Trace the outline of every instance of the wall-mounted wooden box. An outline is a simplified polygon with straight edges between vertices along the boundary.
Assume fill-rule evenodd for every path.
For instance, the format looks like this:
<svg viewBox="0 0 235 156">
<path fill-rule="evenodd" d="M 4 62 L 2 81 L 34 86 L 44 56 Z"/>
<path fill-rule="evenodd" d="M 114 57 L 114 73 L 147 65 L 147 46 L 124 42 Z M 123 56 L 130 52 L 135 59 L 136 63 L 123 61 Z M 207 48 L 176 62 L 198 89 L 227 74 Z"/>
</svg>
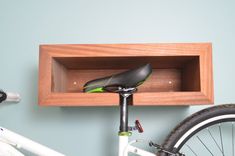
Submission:
<svg viewBox="0 0 235 156">
<path fill-rule="evenodd" d="M 208 104 L 213 103 L 213 86 L 212 63 L 212 47 L 210 43 L 181 43 L 179 44 L 88 44 L 66 45 L 40 45 L 39 75 L 39 104 L 47 106 L 99 106 L 118 105 L 119 102 L 118 95 L 113 93 L 83 93 L 82 88 L 85 83 L 90 80 L 113 74 L 151 62 L 153 68 L 153 72 L 148 80 L 138 88 L 138 92 L 134 94 L 134 105 L 180 105 L 203 104 Z"/>
</svg>

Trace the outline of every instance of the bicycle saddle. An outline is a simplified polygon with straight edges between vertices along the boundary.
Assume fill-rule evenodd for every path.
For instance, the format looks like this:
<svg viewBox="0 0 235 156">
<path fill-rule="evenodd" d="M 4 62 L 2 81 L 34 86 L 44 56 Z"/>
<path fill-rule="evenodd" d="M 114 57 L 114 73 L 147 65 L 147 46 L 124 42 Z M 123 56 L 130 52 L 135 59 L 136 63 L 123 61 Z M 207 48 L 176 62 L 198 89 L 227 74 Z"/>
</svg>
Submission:
<svg viewBox="0 0 235 156">
<path fill-rule="evenodd" d="M 106 87 L 107 88 L 114 88 L 111 90 L 116 90 L 120 87 L 125 88 L 134 88 L 142 84 L 148 77 L 151 74 L 152 70 L 150 63 L 137 68 L 126 71 L 113 75 L 97 79 L 93 80 L 90 81 L 85 84 L 83 88 L 83 92 L 94 93 L 107 91 Z"/>
</svg>

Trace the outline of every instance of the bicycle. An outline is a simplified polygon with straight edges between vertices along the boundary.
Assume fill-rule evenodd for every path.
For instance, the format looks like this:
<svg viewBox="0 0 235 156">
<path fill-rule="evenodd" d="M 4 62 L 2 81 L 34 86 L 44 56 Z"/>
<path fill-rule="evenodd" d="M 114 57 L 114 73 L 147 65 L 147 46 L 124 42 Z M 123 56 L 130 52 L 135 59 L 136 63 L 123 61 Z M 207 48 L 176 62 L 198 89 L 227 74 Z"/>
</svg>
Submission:
<svg viewBox="0 0 235 156">
<path fill-rule="evenodd" d="M 143 129 L 139 121 L 137 119 L 134 126 L 129 126 L 128 119 L 128 106 L 133 103 L 133 95 L 137 90 L 138 86 L 144 83 L 151 73 L 152 69 L 150 63 L 136 68 L 117 74 L 106 77 L 93 80 L 86 83 L 83 90 L 86 93 L 94 93 L 111 92 L 119 94 L 120 104 L 120 125 L 118 134 L 119 136 L 119 156 L 128 156 L 128 153 L 133 153 L 140 156 L 188 156 L 192 155 L 196 156 L 201 155 L 235 155 L 234 146 L 234 138 L 235 104 L 227 104 L 210 107 L 195 113 L 184 120 L 171 132 L 162 145 L 155 143 L 151 141 L 147 141 L 148 145 L 156 149 L 156 152 L 153 153 L 137 147 L 133 146 L 134 143 L 145 142 L 142 140 L 134 140 L 129 143 L 129 138 L 133 131 L 137 130 L 139 133 L 143 133 Z M 35 154 L 46 156 L 63 156 L 63 154 L 57 152 L 21 136 L 1 127 L 0 129 L 0 148 L 2 144 L 12 150 L 13 146 L 17 148 L 21 147 Z M 7 99 L 6 93 L 0 91 L 0 102 L 1 102 Z M 21 156 L 24 154 L 21 153 L 14 156 Z M 209 145 L 206 141 L 210 140 Z M 230 143 L 225 143 L 226 140 Z"/>
</svg>

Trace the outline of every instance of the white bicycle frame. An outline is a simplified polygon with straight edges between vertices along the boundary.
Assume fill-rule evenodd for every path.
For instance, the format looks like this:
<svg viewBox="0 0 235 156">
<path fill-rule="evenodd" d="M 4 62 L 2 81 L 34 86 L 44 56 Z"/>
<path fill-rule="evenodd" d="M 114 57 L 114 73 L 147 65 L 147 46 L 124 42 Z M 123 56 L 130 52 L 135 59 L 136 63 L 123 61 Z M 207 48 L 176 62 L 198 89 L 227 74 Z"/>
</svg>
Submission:
<svg viewBox="0 0 235 156">
<path fill-rule="evenodd" d="M 119 156 L 128 156 L 128 153 L 132 153 L 140 156 L 156 156 L 156 154 L 152 153 L 136 147 L 131 145 L 133 143 L 138 142 L 138 140 L 131 141 L 129 144 L 128 139 L 130 137 L 126 136 L 119 136 Z"/>
<path fill-rule="evenodd" d="M 16 149 L 23 149 L 34 154 L 41 156 L 66 156 L 47 147 L 33 141 L 27 138 L 13 132 L 9 130 L 2 127 L 0 127 L 0 156 L 23 156 L 25 155 Z M 18 93 L 14 93 L 4 92 L 1 90 L 0 91 L 0 103 L 3 101 L 10 102 L 14 102 L 16 103 L 20 101 L 20 96 Z"/>
<path fill-rule="evenodd" d="M 16 156 L 24 156 L 24 154 L 15 149 L 23 149 L 34 154 L 41 156 L 65 156 L 65 155 L 49 148 L 40 144 L 20 135 L 9 130 L 5 128 L 0 127 L 0 156 L 9 156 L 7 155 Z M 131 144 L 139 141 L 135 140 L 129 143 L 128 140 L 129 136 L 119 136 L 119 156 L 128 156 L 128 153 L 133 153 L 140 156 L 156 156 L 155 154 L 133 146 Z"/>
<path fill-rule="evenodd" d="M 65 156 L 65 155 L 40 144 L 20 135 L 9 130 L 5 128 L 0 127 L 0 156 L 23 156 L 25 155 L 16 149 L 23 149 L 36 155 L 43 156 Z M 123 135 L 125 136 L 120 135 L 119 138 L 119 156 L 128 156 L 128 153 L 133 153 L 140 156 L 157 156 L 153 153 L 151 153 L 142 149 L 132 146 L 133 143 L 139 142 L 138 140 L 130 141 L 132 142 L 128 143 L 129 135 Z M 120 130 L 123 130 L 123 127 L 127 132 L 128 130 L 128 111 L 127 106 L 128 105 L 127 98 L 132 94 L 128 94 L 126 97 L 123 93 L 124 97 L 121 103 L 124 104 L 124 107 L 121 107 L 121 126 Z M 13 102 L 19 102 L 20 100 L 20 95 L 16 93 L 5 93 L 6 95 L 4 101 Z"/>
<path fill-rule="evenodd" d="M 0 156 L 10 156 L 8 155 L 15 156 L 23 156 L 25 155 L 15 149 L 23 149 L 37 155 L 42 156 L 66 156 L 47 147 L 33 141 L 27 138 L 13 132 L 7 129 L 0 127 Z"/>
</svg>

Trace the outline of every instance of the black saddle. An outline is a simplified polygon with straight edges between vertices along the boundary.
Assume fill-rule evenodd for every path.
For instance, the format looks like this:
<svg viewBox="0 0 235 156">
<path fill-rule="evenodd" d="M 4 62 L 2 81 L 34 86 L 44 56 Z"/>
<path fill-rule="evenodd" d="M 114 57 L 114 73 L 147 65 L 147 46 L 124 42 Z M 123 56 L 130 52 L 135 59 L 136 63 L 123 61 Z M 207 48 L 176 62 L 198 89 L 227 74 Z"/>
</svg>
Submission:
<svg viewBox="0 0 235 156">
<path fill-rule="evenodd" d="M 98 92 L 110 91 L 110 87 L 113 90 L 117 89 L 116 90 L 120 87 L 125 88 L 135 88 L 143 83 L 148 77 L 151 74 L 152 70 L 151 65 L 149 64 L 147 64 L 134 69 L 133 69 L 120 73 L 102 78 L 97 79 L 87 82 L 84 86 L 83 91 L 91 93 Z"/>
</svg>

